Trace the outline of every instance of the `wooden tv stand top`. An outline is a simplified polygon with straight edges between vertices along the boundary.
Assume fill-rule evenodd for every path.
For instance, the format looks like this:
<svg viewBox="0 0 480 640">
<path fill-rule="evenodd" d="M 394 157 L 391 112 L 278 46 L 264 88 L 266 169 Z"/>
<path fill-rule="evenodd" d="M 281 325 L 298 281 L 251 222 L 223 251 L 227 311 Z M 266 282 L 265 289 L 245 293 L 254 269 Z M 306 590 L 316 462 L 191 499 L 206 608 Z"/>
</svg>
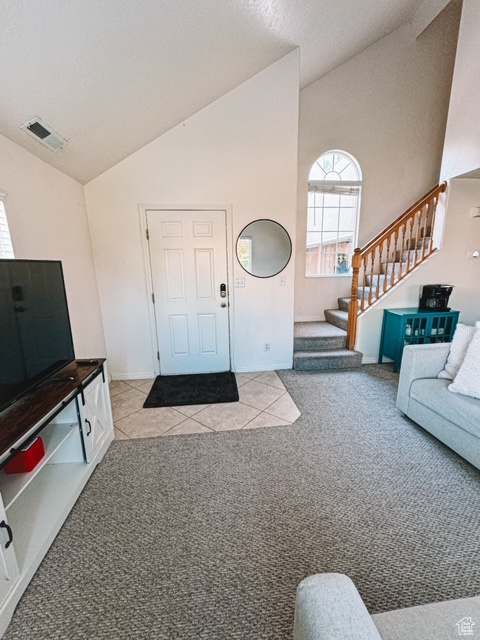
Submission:
<svg viewBox="0 0 480 640">
<path fill-rule="evenodd" d="M 19 448 L 14 446 L 25 441 L 24 436 L 33 430 L 32 437 L 36 431 L 35 426 L 39 428 L 50 419 L 78 394 L 82 393 L 85 382 L 103 371 L 104 358 L 89 360 L 75 360 L 58 371 L 51 377 L 41 383 L 4 411 L 0 417 L 0 458 L 2 466 L 8 459 L 7 454 L 13 454 Z"/>
</svg>

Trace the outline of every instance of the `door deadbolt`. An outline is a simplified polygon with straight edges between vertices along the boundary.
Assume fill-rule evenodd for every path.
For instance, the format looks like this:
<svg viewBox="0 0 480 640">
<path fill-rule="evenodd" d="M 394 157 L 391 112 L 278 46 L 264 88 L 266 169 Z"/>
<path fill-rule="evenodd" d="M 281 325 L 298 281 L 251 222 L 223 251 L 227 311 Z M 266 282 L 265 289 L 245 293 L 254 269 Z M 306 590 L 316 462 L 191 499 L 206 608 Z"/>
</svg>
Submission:
<svg viewBox="0 0 480 640">
<path fill-rule="evenodd" d="M 226 296 L 226 284 L 222 283 L 220 286 L 220 296 L 223 298 L 227 297 Z"/>
</svg>

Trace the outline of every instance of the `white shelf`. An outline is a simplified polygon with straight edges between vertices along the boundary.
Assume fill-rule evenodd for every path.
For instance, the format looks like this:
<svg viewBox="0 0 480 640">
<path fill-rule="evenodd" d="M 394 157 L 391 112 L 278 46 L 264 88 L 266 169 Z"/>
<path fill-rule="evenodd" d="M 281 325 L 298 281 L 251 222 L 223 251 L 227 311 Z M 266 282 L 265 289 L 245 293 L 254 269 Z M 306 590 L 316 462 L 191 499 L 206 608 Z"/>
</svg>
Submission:
<svg viewBox="0 0 480 640">
<path fill-rule="evenodd" d="M 58 423 L 56 424 L 50 424 L 43 429 L 41 433 L 41 437 L 44 443 L 45 451 L 45 456 L 36 467 L 31 472 L 15 474 L 6 474 L 3 469 L 0 474 L 0 491 L 3 501 L 5 510 L 9 509 L 26 488 L 36 477 L 43 468 L 52 458 L 59 449 L 78 429 L 78 423 Z"/>
<path fill-rule="evenodd" d="M 13 542 L 20 572 L 24 571 L 30 567 L 35 567 L 57 534 L 67 515 L 80 494 L 92 471 L 92 466 L 84 463 L 75 463 L 71 464 L 55 464 L 45 465 L 37 475 L 35 481 L 23 495 L 11 508 L 8 513 L 8 521 L 12 529 L 14 537 Z"/>
</svg>

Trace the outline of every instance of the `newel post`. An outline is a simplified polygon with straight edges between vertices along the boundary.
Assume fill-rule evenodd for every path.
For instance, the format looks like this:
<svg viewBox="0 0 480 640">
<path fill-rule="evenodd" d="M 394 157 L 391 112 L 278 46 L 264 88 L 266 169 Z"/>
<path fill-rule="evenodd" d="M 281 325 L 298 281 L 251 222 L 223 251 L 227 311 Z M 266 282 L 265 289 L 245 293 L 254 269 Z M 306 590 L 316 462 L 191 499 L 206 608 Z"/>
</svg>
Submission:
<svg viewBox="0 0 480 640">
<path fill-rule="evenodd" d="M 351 299 L 348 316 L 347 347 L 350 351 L 355 349 L 358 312 L 358 287 L 359 289 L 358 279 L 361 262 L 361 248 L 356 248 L 352 257 L 352 276 Z"/>
</svg>

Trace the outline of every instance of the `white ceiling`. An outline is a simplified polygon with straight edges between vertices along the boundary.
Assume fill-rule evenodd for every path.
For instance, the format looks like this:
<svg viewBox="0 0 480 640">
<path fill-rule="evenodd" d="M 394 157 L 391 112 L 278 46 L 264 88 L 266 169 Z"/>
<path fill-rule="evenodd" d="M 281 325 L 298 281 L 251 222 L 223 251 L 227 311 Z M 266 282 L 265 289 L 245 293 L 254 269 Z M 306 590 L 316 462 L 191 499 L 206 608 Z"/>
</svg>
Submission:
<svg viewBox="0 0 480 640">
<path fill-rule="evenodd" d="M 0 0 L 0 133 L 83 184 L 87 182 L 297 47 L 301 54 L 301 85 L 306 86 L 407 21 L 420 8 L 438 0 L 262 0 L 15 0 Z M 69 143 L 55 154 L 29 136 L 19 126 L 38 115 Z"/>
</svg>

